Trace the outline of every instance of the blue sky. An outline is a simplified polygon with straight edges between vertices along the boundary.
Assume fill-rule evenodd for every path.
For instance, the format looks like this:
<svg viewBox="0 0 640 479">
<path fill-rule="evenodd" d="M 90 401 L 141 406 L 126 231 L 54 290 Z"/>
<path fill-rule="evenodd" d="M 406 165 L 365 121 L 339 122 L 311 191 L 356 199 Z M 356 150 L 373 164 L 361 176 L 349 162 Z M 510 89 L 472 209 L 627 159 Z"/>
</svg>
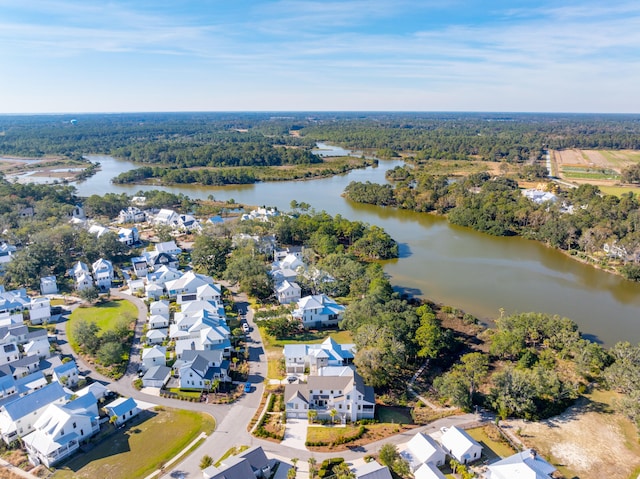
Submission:
<svg viewBox="0 0 640 479">
<path fill-rule="evenodd" d="M 0 113 L 164 111 L 270 111 L 331 110 L 640 112 L 640 1 L 582 1 L 346 0 L 225 0 L 128 0 L 0 0 Z"/>
</svg>

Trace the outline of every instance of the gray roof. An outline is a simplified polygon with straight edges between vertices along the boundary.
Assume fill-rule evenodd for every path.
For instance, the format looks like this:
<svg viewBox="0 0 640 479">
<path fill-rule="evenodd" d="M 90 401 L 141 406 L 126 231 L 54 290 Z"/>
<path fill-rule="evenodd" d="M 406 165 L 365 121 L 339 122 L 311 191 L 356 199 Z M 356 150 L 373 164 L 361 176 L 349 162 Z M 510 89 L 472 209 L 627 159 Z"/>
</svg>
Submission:
<svg viewBox="0 0 640 479">
<path fill-rule="evenodd" d="M 308 376 L 307 383 L 309 390 L 317 390 L 315 389 L 323 390 L 327 389 L 332 390 L 343 390 L 352 382 L 352 377 L 348 376 Z"/>
<path fill-rule="evenodd" d="M 261 446 L 255 446 L 237 455 L 247 460 L 253 470 L 261 469 L 268 465 L 269 461 L 266 456 Z"/>
<path fill-rule="evenodd" d="M 237 456 L 232 456 L 224 460 L 223 464 L 218 468 L 211 466 L 203 470 L 203 477 L 206 479 L 255 479 L 255 475 L 250 465 L 249 461 Z"/>
<path fill-rule="evenodd" d="M 365 464 L 354 469 L 356 479 L 391 479 L 392 477 L 388 467 L 382 465 L 375 461 L 370 462 Z"/>
<path fill-rule="evenodd" d="M 159 366 L 154 366 L 150 368 L 145 374 L 142 379 L 145 380 L 160 380 L 164 381 L 171 372 L 170 368 L 166 366 L 158 365 Z"/>
<path fill-rule="evenodd" d="M 4 405 L 4 409 L 8 414 L 11 419 L 16 420 L 25 416 L 57 400 L 66 396 L 64 389 L 58 382 L 52 382 L 46 386 L 16 400 Z"/>
<path fill-rule="evenodd" d="M 285 402 L 289 402 L 292 398 L 298 397 L 308 403 L 309 401 L 309 387 L 305 384 L 286 384 L 284 394 Z"/>
</svg>

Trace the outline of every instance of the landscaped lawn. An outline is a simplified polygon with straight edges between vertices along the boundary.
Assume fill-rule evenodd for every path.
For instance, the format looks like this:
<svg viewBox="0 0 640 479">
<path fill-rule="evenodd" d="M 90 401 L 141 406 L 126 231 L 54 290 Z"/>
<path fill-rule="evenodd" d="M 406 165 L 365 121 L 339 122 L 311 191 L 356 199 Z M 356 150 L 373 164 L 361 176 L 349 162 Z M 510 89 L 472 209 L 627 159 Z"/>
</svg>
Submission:
<svg viewBox="0 0 640 479">
<path fill-rule="evenodd" d="M 90 307 L 82 307 L 76 308 L 70 316 L 67 325 L 67 336 L 72 347 L 77 351 L 78 347 L 72 337 L 73 325 L 77 322 L 83 320 L 91 321 L 96 323 L 100 329 L 104 331 L 112 329 L 117 319 L 121 317 L 127 317 L 133 320 L 137 317 L 138 312 L 136 306 L 125 300 L 112 300 Z"/>
<path fill-rule="evenodd" d="M 56 479 L 94 478 L 127 479 L 144 478 L 182 450 L 202 432 L 209 434 L 214 430 L 215 424 L 212 416 L 192 411 L 168 409 L 160 411 L 143 412 L 137 420 L 104 439 L 90 451 L 76 455 L 70 461 L 62 463 L 52 478 Z"/>
</svg>

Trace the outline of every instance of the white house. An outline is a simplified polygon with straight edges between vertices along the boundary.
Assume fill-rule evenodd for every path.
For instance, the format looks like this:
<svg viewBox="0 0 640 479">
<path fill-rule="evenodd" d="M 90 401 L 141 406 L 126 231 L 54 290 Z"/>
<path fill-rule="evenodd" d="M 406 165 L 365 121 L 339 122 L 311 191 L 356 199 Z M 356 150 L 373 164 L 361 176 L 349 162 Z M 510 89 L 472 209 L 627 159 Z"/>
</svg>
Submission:
<svg viewBox="0 0 640 479">
<path fill-rule="evenodd" d="M 465 431 L 454 426 L 452 426 L 445 431 L 441 438 L 441 445 L 447 453 L 461 463 L 466 464 L 480 459 L 482 452 L 482 446 L 476 441 Z"/>
<path fill-rule="evenodd" d="M 212 383 L 216 379 L 222 381 L 230 381 L 231 379 L 228 374 L 229 365 L 229 361 L 224 360 L 217 364 L 212 361 L 205 354 L 201 354 L 195 350 L 186 360 L 183 353 L 183 361 L 179 369 L 179 380 L 180 388 L 205 390 L 210 388 Z"/>
<path fill-rule="evenodd" d="M 148 268 L 147 258 L 143 256 L 138 257 L 131 258 L 132 267 L 134 274 L 139 278 L 145 278 L 149 271 Z"/>
<path fill-rule="evenodd" d="M 34 356 L 40 359 L 44 359 L 50 357 L 51 354 L 50 349 L 51 347 L 45 332 L 45 336 L 36 337 L 26 343 L 23 347 L 25 356 Z"/>
<path fill-rule="evenodd" d="M 151 284 L 157 285 L 164 289 L 166 283 L 172 281 L 176 280 L 182 277 L 183 273 L 173 268 L 162 266 L 151 273 L 147 273 L 147 287 Z"/>
<path fill-rule="evenodd" d="M 127 282 L 130 294 L 142 293 L 145 292 L 145 283 L 143 279 L 128 279 Z"/>
<path fill-rule="evenodd" d="M 164 225 L 172 227 L 178 227 L 180 223 L 179 220 L 179 215 L 175 211 L 167 209 L 161 209 L 156 215 L 153 220 L 153 223 L 157 225 Z"/>
<path fill-rule="evenodd" d="M 130 206 L 120 211 L 118 219 L 118 223 L 140 223 L 146 221 L 146 216 L 145 212 L 140 210 L 137 206 Z"/>
<path fill-rule="evenodd" d="M 132 398 L 127 398 L 121 397 L 106 405 L 105 408 L 109 417 L 116 417 L 115 424 L 118 426 L 123 424 L 128 420 L 139 414 L 140 410 L 136 401 Z"/>
<path fill-rule="evenodd" d="M 0 345 L 0 365 L 8 364 L 19 359 L 20 357 L 20 352 L 16 343 L 13 342 L 9 343 Z"/>
<path fill-rule="evenodd" d="M 2 270 L 6 265 L 8 263 L 13 259 L 14 254 L 17 250 L 16 246 L 11 245 L 5 242 L 0 242 L 0 270 Z"/>
<path fill-rule="evenodd" d="M 58 293 L 57 281 L 55 276 L 46 276 L 41 278 L 40 283 L 40 291 L 42 295 L 54 294 Z"/>
<path fill-rule="evenodd" d="M 297 301 L 297 307 L 292 313 L 294 319 L 300 320 L 305 328 L 336 326 L 342 318 L 345 308 L 344 306 L 340 305 L 324 294 L 307 296 Z"/>
<path fill-rule="evenodd" d="M 108 391 L 107 387 L 98 382 L 93 382 L 85 387 L 76 391 L 76 395 L 79 397 L 83 396 L 89 393 L 93 394 L 94 397 L 99 400 L 104 398 Z"/>
<path fill-rule="evenodd" d="M 285 386 L 286 414 L 288 418 L 307 418 L 308 411 L 312 409 L 316 411 L 319 419 L 329 419 L 331 410 L 335 409 L 337 413 L 337 420 L 350 421 L 373 418 L 375 411 L 375 395 L 372 387 L 364 385 L 362 378 L 351 367 L 326 368 L 320 372 L 327 375 L 308 376 L 306 384 L 290 384 Z"/>
<path fill-rule="evenodd" d="M 128 246 L 132 246 L 140 241 L 140 238 L 138 230 L 135 226 L 131 228 L 120 228 L 117 234 L 118 240 Z"/>
<path fill-rule="evenodd" d="M 76 290 L 81 291 L 92 288 L 94 286 L 93 279 L 89 272 L 85 273 L 84 272 L 76 276 L 76 284 L 75 286 Z"/>
<path fill-rule="evenodd" d="M 32 324 L 36 325 L 45 323 L 50 321 L 51 317 L 51 311 L 50 302 L 49 298 L 45 297 L 39 297 L 35 298 L 31 298 L 30 306 L 30 310 L 29 317 Z"/>
<path fill-rule="evenodd" d="M 145 295 L 148 301 L 159 300 L 164 294 L 164 288 L 158 284 L 152 283 L 147 283 L 145 287 Z"/>
<path fill-rule="evenodd" d="M 230 456 L 224 459 L 218 467 L 212 466 L 205 468 L 202 472 L 204 479 L 267 479 L 271 477 L 272 461 L 268 460 L 264 452 L 260 446 L 256 446 L 242 452 L 237 455 Z"/>
<path fill-rule="evenodd" d="M 155 246 L 155 251 L 160 254 L 161 253 L 166 253 L 172 255 L 178 255 L 182 253 L 182 249 L 176 245 L 175 240 L 165 242 L 157 243 Z"/>
<path fill-rule="evenodd" d="M 8 444 L 15 440 L 19 437 L 23 437 L 34 430 L 34 425 L 50 404 L 57 404 L 61 405 L 66 403 L 66 394 L 62 386 L 57 382 L 52 382 L 46 386 L 31 393 L 4 404 L 0 408 L 0 434 L 3 440 Z"/>
<path fill-rule="evenodd" d="M 431 463 L 423 463 L 417 470 L 413 472 L 414 479 L 446 479 L 446 477 L 438 468 L 435 464 Z"/>
<path fill-rule="evenodd" d="M 142 361 L 142 366 L 144 370 L 148 370 L 155 366 L 166 366 L 166 347 L 156 346 L 149 348 L 144 348 L 141 355 Z"/>
<path fill-rule="evenodd" d="M 356 479 L 392 479 L 392 477 L 389 468 L 380 464 L 374 460 L 353 468 L 352 470 L 354 474 Z"/>
<path fill-rule="evenodd" d="M 98 224 L 92 224 L 89 228 L 88 230 L 89 234 L 95 235 L 98 239 L 99 238 L 105 234 L 109 233 L 110 231 L 108 228 Z"/>
<path fill-rule="evenodd" d="M 95 283 L 98 288 L 102 290 L 107 290 L 111 288 L 111 283 L 114 277 L 114 272 L 112 263 L 110 261 L 101 258 L 92 264 L 93 275 L 95 279 Z"/>
<path fill-rule="evenodd" d="M 78 369 L 76 363 L 72 360 L 54 368 L 53 373 L 52 379 L 59 382 L 67 387 L 75 387 L 78 383 L 80 378 Z"/>
<path fill-rule="evenodd" d="M 156 315 L 161 316 L 167 319 L 171 318 L 170 317 L 170 311 L 169 302 L 166 300 L 157 301 L 153 302 L 149 305 L 149 311 L 151 316 Z"/>
<path fill-rule="evenodd" d="M 179 297 L 180 303 L 197 299 L 196 292 L 199 287 L 206 285 L 213 285 L 213 279 L 210 277 L 202 274 L 198 274 L 191 271 L 188 271 L 178 279 L 165 282 L 165 289 L 170 297 Z"/>
<path fill-rule="evenodd" d="M 437 466 L 441 466 L 445 464 L 446 460 L 446 453 L 442 447 L 429 435 L 422 433 L 417 433 L 407 444 L 405 450 L 401 452 L 401 455 L 408 460 L 412 471 L 416 471 L 424 464 L 431 463 Z"/>
<path fill-rule="evenodd" d="M 80 443 L 86 440 L 99 431 L 98 412 L 96 398 L 90 393 L 64 405 L 54 404 L 49 405 L 44 412 L 34 424 L 34 431 L 24 437 L 23 441 L 29 455 L 30 461 L 35 464 L 41 463 L 49 467 L 72 454 L 79 449 Z"/>
<path fill-rule="evenodd" d="M 150 329 L 145 335 L 146 340 L 147 344 L 162 344 L 167 338 L 167 329 Z"/>
<path fill-rule="evenodd" d="M 162 365 L 157 365 L 149 368 L 142 378 L 143 387 L 147 387 L 162 388 L 169 380 L 171 376 L 171 370 L 169 367 Z"/>
<path fill-rule="evenodd" d="M 532 201 L 537 204 L 541 204 L 547 202 L 555 203 L 558 199 L 556 195 L 550 192 L 540 190 L 536 189 L 526 189 L 522 191 L 522 195 L 526 197 Z"/>
<path fill-rule="evenodd" d="M 157 315 L 153 315 L 149 317 L 148 321 L 149 329 L 161 329 L 168 328 L 169 326 L 169 319 L 163 316 Z"/>
<path fill-rule="evenodd" d="M 279 304 L 288 304 L 298 302 L 301 298 L 301 289 L 299 285 L 295 282 L 290 282 L 287 280 L 285 280 L 276 286 L 276 294 Z"/>
<path fill-rule="evenodd" d="M 483 474 L 483 479 L 513 479 L 517 478 L 538 479 L 548 479 L 553 477 L 557 469 L 538 455 L 534 449 L 527 449 L 487 466 L 487 471 Z"/>
<path fill-rule="evenodd" d="M 354 344 L 347 344 L 341 345 L 337 343 L 330 336 L 320 344 L 289 344 L 285 345 L 284 350 L 285 365 L 287 373 L 304 373 L 305 369 L 309 368 L 311 374 L 317 374 L 320 368 L 331 366 L 344 366 L 352 363 L 354 356 Z"/>
</svg>

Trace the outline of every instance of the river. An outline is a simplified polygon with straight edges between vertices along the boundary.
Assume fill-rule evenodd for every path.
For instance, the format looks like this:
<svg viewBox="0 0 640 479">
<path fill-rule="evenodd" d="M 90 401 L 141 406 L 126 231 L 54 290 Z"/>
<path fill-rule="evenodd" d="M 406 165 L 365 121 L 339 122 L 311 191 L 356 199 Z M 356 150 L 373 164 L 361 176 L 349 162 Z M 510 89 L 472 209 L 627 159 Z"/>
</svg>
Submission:
<svg viewBox="0 0 640 479">
<path fill-rule="evenodd" d="M 385 270 L 398 290 L 462 309 L 487 322 L 498 317 L 502 308 L 507 313 L 536 311 L 568 317 L 576 321 L 584 334 L 607 345 L 626 340 L 636 344 L 640 339 L 640 285 L 580 263 L 537 242 L 516 238 L 495 237 L 447 224 L 446 220 L 431 215 L 354 203 L 340 196 L 350 181 L 384 182 L 385 171 L 403 163 L 395 160 L 380 160 L 378 167 L 372 167 L 329 178 L 223 187 L 208 187 L 184 185 L 160 188 L 175 193 L 182 193 L 195 198 L 206 198 L 211 194 L 218 200 L 232 199 L 242 204 L 275 206 L 286 211 L 292 200 L 308 202 L 314 209 L 381 226 L 400 244 L 400 258 L 385 263 Z M 133 163 L 106 157 L 90 156 L 91 160 L 101 162 L 102 168 L 95 176 L 77 185 L 79 195 L 103 194 L 109 192 L 133 194 L 138 191 L 155 188 L 136 185 L 113 185 L 108 180 L 120 173 L 136 167 Z"/>
</svg>

